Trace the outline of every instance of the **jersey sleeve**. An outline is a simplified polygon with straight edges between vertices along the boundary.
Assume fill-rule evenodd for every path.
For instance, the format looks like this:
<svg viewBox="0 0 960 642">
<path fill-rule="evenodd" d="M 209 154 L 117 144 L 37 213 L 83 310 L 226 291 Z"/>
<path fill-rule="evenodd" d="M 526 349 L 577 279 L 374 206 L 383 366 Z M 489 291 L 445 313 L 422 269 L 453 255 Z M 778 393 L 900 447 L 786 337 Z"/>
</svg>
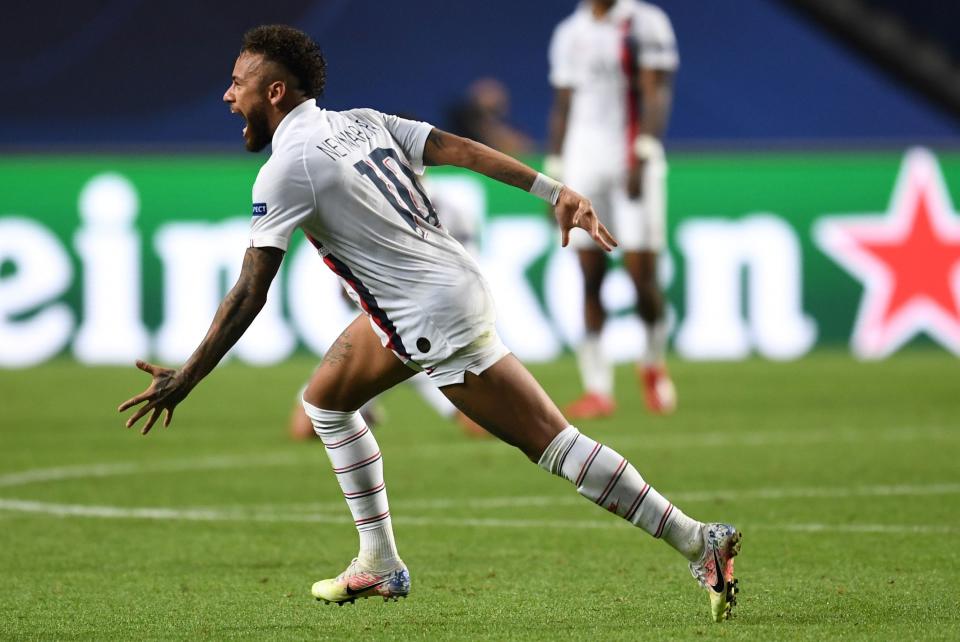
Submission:
<svg viewBox="0 0 960 642">
<path fill-rule="evenodd" d="M 253 200 L 250 239 L 250 247 L 275 247 L 286 251 L 292 236 L 297 228 L 315 209 L 314 194 L 305 170 L 300 163 L 292 162 L 271 165 L 269 161 L 261 170 L 253 186 Z"/>
<path fill-rule="evenodd" d="M 418 174 L 424 174 L 423 156 L 424 149 L 427 138 L 434 127 L 429 123 L 411 120 L 388 114 L 381 114 L 385 126 L 407 157 L 413 170 Z"/>
<path fill-rule="evenodd" d="M 575 66 L 576 56 L 572 47 L 570 29 L 567 22 L 563 22 L 555 28 L 550 43 L 548 52 L 549 70 L 549 81 L 554 88 L 568 88 L 573 86 L 575 81 Z"/>
<path fill-rule="evenodd" d="M 679 65 L 679 58 L 675 35 L 670 21 L 667 15 L 657 7 L 650 6 L 641 19 L 637 21 L 639 49 L 638 54 L 640 67 L 666 71 L 675 71 Z"/>
</svg>

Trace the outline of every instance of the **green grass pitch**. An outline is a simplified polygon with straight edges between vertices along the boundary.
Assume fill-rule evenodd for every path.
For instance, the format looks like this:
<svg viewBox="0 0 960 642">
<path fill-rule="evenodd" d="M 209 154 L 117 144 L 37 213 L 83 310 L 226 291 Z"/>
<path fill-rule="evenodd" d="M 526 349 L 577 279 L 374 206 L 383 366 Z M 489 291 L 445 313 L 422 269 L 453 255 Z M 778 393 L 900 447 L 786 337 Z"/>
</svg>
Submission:
<svg viewBox="0 0 960 642">
<path fill-rule="evenodd" d="M 297 389 L 314 364 L 304 357 L 267 370 L 228 364 L 215 371 L 178 410 L 173 426 L 143 437 L 124 429 L 116 405 L 148 384 L 147 376 L 131 368 L 84 368 L 65 361 L 30 370 L 0 372 L 0 639 L 424 639 L 580 640 L 647 639 L 960 639 L 960 361 L 923 347 L 878 363 L 858 363 L 842 352 L 818 352 L 796 363 L 672 363 L 682 406 L 673 418 L 654 418 L 644 414 L 629 367 L 618 369 L 619 414 L 613 420 L 586 422 L 579 427 L 627 456 L 650 482 L 693 517 L 734 522 L 745 534 L 737 567 L 742 590 L 733 621 L 712 624 L 706 599 L 675 552 L 577 496 L 570 485 L 545 473 L 504 444 L 465 439 L 456 427 L 434 416 L 409 387 L 385 395 L 388 421 L 378 430 L 400 551 L 411 571 L 414 591 L 400 603 L 369 600 L 342 607 L 319 604 L 308 595 L 311 582 L 340 571 L 356 552 L 356 536 L 320 443 L 296 444 L 285 439 L 285 422 Z M 577 393 L 574 363 L 569 359 L 531 368 L 554 398 L 563 402 Z"/>
</svg>

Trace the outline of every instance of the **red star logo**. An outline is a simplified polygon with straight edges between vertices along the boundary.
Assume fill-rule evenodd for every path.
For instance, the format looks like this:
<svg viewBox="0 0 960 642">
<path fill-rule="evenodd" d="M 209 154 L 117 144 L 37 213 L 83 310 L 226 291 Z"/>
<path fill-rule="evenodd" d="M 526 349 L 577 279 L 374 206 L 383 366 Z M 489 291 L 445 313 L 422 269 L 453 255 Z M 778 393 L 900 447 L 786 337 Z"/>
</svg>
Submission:
<svg viewBox="0 0 960 642">
<path fill-rule="evenodd" d="M 954 210 L 936 158 L 927 150 L 918 149 L 908 152 L 901 167 L 888 212 L 884 215 L 858 215 L 830 217 L 819 221 L 814 228 L 814 237 L 823 251 L 865 285 L 851 341 L 854 352 L 862 358 L 882 358 L 892 353 L 919 333 L 924 332 L 949 350 L 960 356 L 960 218 Z"/>
</svg>

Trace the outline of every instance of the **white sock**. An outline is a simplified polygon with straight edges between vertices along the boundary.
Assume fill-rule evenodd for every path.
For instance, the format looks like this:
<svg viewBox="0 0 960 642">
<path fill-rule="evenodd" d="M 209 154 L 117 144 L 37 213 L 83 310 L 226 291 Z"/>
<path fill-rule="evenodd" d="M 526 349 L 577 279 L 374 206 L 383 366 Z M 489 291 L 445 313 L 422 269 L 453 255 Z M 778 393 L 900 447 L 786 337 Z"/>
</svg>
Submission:
<svg viewBox="0 0 960 642">
<path fill-rule="evenodd" d="M 422 398 L 441 416 L 445 418 L 451 418 L 456 411 L 456 407 L 447 398 L 433 383 L 429 376 L 424 372 L 420 372 L 407 381 L 413 385 Z"/>
<path fill-rule="evenodd" d="M 612 397 L 613 391 L 613 369 L 602 349 L 601 337 L 600 333 L 587 333 L 576 350 L 577 361 L 584 389 L 589 392 L 601 394 L 607 397 Z"/>
<path fill-rule="evenodd" d="M 646 347 L 643 358 L 643 366 L 655 366 L 665 364 L 668 339 L 668 329 L 665 319 L 660 319 L 651 324 L 645 324 L 646 336 Z"/>
<path fill-rule="evenodd" d="M 579 493 L 599 505 L 638 526 L 656 538 L 662 538 L 689 560 L 698 559 L 702 551 L 701 523 L 688 517 L 670 503 L 646 482 L 629 462 L 615 451 L 583 435 L 574 426 L 567 426 L 547 447 L 538 462 L 539 466 L 574 483 Z"/>
<path fill-rule="evenodd" d="M 303 406 L 325 448 L 355 522 L 360 541 L 359 560 L 362 566 L 370 570 L 383 571 L 393 569 L 401 564 L 394 539 L 383 473 L 383 462 L 377 441 L 357 411 L 343 412 L 320 409 L 304 401 Z"/>
</svg>

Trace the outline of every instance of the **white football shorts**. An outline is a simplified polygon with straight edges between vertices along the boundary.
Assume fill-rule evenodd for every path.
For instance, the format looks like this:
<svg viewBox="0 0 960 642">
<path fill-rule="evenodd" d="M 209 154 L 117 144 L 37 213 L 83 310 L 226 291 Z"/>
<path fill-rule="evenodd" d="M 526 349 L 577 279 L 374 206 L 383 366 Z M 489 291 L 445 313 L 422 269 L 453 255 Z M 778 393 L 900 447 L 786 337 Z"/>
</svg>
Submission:
<svg viewBox="0 0 960 642">
<path fill-rule="evenodd" d="M 455 352 L 450 356 L 434 364 L 416 363 L 408 360 L 405 364 L 417 371 L 423 371 L 427 373 L 432 383 L 438 387 L 463 383 L 467 371 L 476 375 L 480 374 L 511 352 L 501 340 L 494 325 L 492 323 L 471 343 Z"/>
<path fill-rule="evenodd" d="M 587 166 L 565 168 L 564 182 L 591 200 L 600 220 L 619 242 L 619 248 L 624 251 L 663 251 L 666 243 L 666 187 L 667 165 L 665 160 L 649 160 L 644 168 L 642 197 L 633 201 L 627 197 L 624 178 L 622 172 L 591 172 Z M 601 249 L 584 230 L 574 229 L 571 233 L 570 244 L 574 249 Z"/>
</svg>

